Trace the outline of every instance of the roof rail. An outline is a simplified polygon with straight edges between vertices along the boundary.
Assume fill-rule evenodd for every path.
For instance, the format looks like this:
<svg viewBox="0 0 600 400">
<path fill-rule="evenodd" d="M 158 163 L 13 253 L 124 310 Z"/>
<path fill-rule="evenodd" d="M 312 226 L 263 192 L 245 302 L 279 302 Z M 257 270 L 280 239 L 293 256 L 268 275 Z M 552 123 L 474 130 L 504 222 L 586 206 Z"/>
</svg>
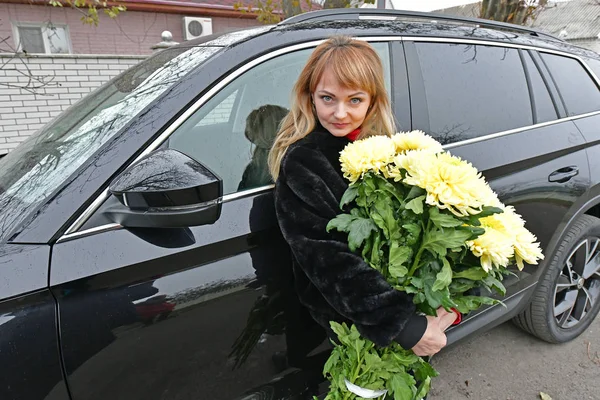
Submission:
<svg viewBox="0 0 600 400">
<path fill-rule="evenodd" d="M 309 21 L 338 19 L 394 19 L 403 17 L 466 23 L 479 25 L 479 27 L 520 32 L 535 36 L 551 38 L 559 41 L 563 40 L 547 33 L 531 28 L 513 24 L 484 19 L 463 17 L 436 13 L 371 8 L 342 8 L 340 9 L 333 9 L 312 11 L 294 16 L 282 21 L 277 25 L 286 25 L 296 23 Z"/>
</svg>

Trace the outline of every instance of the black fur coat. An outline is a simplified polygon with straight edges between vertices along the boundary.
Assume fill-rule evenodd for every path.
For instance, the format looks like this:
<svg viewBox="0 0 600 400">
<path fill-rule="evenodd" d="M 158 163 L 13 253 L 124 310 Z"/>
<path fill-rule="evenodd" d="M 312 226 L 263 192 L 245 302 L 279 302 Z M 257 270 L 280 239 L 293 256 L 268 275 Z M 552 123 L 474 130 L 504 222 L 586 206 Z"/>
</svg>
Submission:
<svg viewBox="0 0 600 400">
<path fill-rule="evenodd" d="M 348 247 L 346 235 L 333 231 L 327 234 L 326 229 L 328 222 L 341 212 L 339 206 L 341 198 L 348 185 L 342 174 L 339 159 L 340 152 L 350 141 L 346 138 L 335 137 L 319 125 L 313 132 L 291 146 L 283 158 L 275 190 L 275 204 L 278 220 L 284 237 L 289 244 L 293 253 L 295 285 L 301 301 L 309 310 L 314 319 L 332 335 L 328 321 L 354 323 L 362 335 L 380 346 L 386 346 L 395 340 L 405 348 L 411 348 L 420 340 L 427 326 L 426 318 L 415 314 L 415 307 L 411 296 L 393 289 L 385 280 L 381 274 L 364 262 L 360 254 L 352 252 Z"/>
</svg>

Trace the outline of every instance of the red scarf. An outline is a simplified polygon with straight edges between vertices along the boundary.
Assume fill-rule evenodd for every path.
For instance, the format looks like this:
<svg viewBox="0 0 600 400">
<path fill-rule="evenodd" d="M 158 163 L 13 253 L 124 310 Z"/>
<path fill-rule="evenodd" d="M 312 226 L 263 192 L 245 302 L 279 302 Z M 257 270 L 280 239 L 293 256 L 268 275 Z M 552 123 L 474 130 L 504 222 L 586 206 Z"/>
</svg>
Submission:
<svg viewBox="0 0 600 400">
<path fill-rule="evenodd" d="M 357 139 L 361 132 L 361 128 L 357 128 L 357 129 L 353 131 L 346 135 L 346 138 L 351 141 L 353 142 L 354 141 Z"/>
</svg>

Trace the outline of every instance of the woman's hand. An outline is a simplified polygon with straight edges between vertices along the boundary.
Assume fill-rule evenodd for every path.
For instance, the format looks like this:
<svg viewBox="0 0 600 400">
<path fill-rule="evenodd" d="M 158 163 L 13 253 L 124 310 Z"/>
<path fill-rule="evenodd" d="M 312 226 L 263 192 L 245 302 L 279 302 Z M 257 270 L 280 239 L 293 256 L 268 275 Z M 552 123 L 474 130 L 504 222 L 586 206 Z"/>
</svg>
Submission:
<svg viewBox="0 0 600 400">
<path fill-rule="evenodd" d="M 417 344 L 412 349 L 415 354 L 419 356 L 431 356 L 437 353 L 446 345 L 447 341 L 444 331 L 453 324 L 456 318 L 455 312 L 448 312 L 441 307 L 437 309 L 437 317 L 426 316 L 428 325 L 423 336 Z"/>
</svg>

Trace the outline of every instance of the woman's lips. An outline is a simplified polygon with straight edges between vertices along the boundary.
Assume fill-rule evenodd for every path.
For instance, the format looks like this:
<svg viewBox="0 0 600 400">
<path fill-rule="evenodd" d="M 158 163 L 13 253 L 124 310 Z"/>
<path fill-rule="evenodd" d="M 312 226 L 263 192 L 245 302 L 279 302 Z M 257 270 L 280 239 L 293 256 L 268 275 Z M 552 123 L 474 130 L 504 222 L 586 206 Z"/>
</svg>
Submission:
<svg viewBox="0 0 600 400">
<path fill-rule="evenodd" d="M 346 123 L 333 123 L 334 126 L 339 129 L 342 129 L 348 126 L 350 124 Z"/>
</svg>

